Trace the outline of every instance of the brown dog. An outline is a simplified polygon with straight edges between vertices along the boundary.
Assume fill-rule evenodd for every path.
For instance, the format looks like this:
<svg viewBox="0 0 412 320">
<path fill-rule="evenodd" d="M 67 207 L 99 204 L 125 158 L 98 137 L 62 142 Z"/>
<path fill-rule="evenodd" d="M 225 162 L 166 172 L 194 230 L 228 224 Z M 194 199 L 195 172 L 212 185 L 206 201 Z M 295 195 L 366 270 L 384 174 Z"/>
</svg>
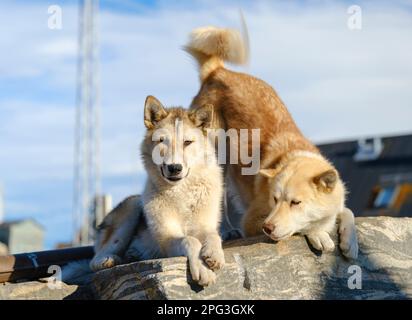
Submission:
<svg viewBox="0 0 412 320">
<path fill-rule="evenodd" d="M 249 55 L 244 39 L 236 30 L 207 27 L 194 30 L 191 34 L 189 43 L 185 48 L 197 61 L 199 65 L 201 88 L 193 100 L 191 108 L 211 103 L 214 107 L 214 128 L 241 130 L 260 129 L 260 142 L 257 146 L 244 139 L 230 146 L 239 154 L 244 147 L 249 154 L 259 148 L 260 156 L 260 174 L 244 175 L 245 164 L 236 163 L 226 167 L 228 183 L 227 189 L 231 199 L 238 199 L 234 206 L 243 212 L 243 230 L 246 236 L 254 235 L 264 232 L 273 239 L 280 240 L 296 233 L 307 235 L 310 242 L 316 249 L 328 251 L 334 249 L 334 244 L 329 235 L 336 222 L 336 218 L 340 219 L 340 246 L 345 256 L 353 258 L 357 257 L 358 248 L 353 213 L 345 207 L 345 189 L 338 173 L 331 163 L 326 160 L 312 143 L 302 135 L 284 104 L 270 85 L 261 80 L 246 74 L 230 71 L 223 66 L 224 61 L 240 64 L 244 63 Z"/>
</svg>

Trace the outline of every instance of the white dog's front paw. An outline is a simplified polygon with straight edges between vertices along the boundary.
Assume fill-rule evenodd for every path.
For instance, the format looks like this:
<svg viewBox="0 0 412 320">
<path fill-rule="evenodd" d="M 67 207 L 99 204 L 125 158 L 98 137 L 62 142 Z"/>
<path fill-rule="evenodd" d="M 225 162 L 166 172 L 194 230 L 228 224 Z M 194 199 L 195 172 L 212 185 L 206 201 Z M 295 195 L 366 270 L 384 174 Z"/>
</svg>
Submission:
<svg viewBox="0 0 412 320">
<path fill-rule="evenodd" d="M 315 249 L 322 251 L 329 252 L 334 250 L 335 246 L 333 241 L 330 237 L 328 233 L 324 231 L 319 231 L 317 232 L 311 233 L 307 235 L 309 241 Z"/>
<path fill-rule="evenodd" d="M 357 237 L 356 232 L 356 227 L 353 225 L 347 225 L 341 224 L 339 228 L 340 244 L 339 243 L 340 249 L 341 249 L 344 256 L 351 259 L 356 259 L 358 256 L 358 250 L 359 250 Z"/>
<path fill-rule="evenodd" d="M 198 258 L 192 258 L 194 259 L 189 259 L 189 265 L 192 278 L 197 283 L 202 286 L 207 286 L 212 284 L 215 283 L 216 279 L 216 274 L 206 266 L 204 264 L 202 260 Z"/>
<path fill-rule="evenodd" d="M 225 258 L 223 250 L 220 244 L 212 245 L 208 243 L 207 243 L 202 247 L 201 252 L 201 256 L 210 269 L 215 270 L 213 271 L 219 270 L 224 267 L 225 262 Z"/>
<path fill-rule="evenodd" d="M 90 266 L 91 270 L 95 272 L 104 269 L 111 268 L 121 263 L 121 259 L 119 256 L 112 254 L 106 254 L 108 255 L 95 256 L 90 263 Z"/>
</svg>

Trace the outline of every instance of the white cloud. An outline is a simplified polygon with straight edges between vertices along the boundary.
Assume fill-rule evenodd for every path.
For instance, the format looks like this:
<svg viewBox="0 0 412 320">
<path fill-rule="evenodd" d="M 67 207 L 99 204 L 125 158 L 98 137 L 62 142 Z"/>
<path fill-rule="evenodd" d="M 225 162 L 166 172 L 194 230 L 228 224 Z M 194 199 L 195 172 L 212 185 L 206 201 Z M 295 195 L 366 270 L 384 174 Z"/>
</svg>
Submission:
<svg viewBox="0 0 412 320">
<path fill-rule="evenodd" d="M 42 76 L 46 77 L 43 81 L 54 84 L 59 84 L 59 79 L 71 79 L 69 85 L 73 84 L 75 72 L 72 67 L 72 61 L 65 61 L 69 56 L 74 54 L 76 46 L 72 46 L 77 40 L 77 12 L 76 8 L 70 5 L 63 5 L 63 28 L 60 30 L 53 30 L 49 29 L 47 23 L 48 16 L 47 9 L 50 3 L 44 2 L 33 2 L 22 5 L 11 1 L 2 1 L 0 13 L 0 19 L 3 25 L 0 29 L 1 39 L 0 79 L 23 79 Z M 71 68 L 65 68 L 69 64 Z"/>
<path fill-rule="evenodd" d="M 77 56 L 77 43 L 75 38 L 71 37 L 69 38 L 64 39 L 59 39 L 52 42 L 49 42 L 43 45 L 38 48 L 38 52 L 43 55 L 50 56 L 69 57 L 76 58 Z"/>
</svg>

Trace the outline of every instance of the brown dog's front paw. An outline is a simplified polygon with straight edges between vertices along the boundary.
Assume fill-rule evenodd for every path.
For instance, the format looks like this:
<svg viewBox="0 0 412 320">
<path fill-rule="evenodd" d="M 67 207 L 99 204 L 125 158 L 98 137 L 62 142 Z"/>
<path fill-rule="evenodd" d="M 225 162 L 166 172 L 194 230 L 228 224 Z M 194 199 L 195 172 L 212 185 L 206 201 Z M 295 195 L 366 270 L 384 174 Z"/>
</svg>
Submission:
<svg viewBox="0 0 412 320">
<path fill-rule="evenodd" d="M 335 246 L 333 241 L 330 237 L 328 233 L 324 231 L 320 231 L 312 233 L 311 233 L 307 235 L 309 241 L 315 249 L 320 250 L 318 251 L 330 252 L 334 250 Z"/>
<path fill-rule="evenodd" d="M 339 245 L 342 251 L 343 255 L 350 259 L 357 259 L 359 250 L 357 237 L 356 232 L 356 228 L 353 226 L 341 226 L 339 229 L 340 240 L 340 244 Z"/>
</svg>

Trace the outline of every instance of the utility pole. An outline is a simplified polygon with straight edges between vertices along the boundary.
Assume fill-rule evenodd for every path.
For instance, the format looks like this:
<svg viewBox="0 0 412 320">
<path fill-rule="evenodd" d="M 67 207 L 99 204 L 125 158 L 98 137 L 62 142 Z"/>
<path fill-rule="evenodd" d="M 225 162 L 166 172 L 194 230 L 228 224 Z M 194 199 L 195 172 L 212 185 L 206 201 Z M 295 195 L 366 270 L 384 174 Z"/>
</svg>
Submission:
<svg viewBox="0 0 412 320">
<path fill-rule="evenodd" d="M 0 184 L 0 223 L 1 225 L 4 221 L 5 214 L 4 203 L 4 189 L 1 183 Z"/>
<path fill-rule="evenodd" d="M 90 245 L 93 240 L 95 215 L 102 216 L 101 200 L 95 202 L 95 198 L 99 197 L 101 192 L 100 171 L 100 127 L 99 123 L 100 111 L 100 95 L 97 18 L 98 14 L 98 0 L 81 0 L 79 8 L 79 31 L 78 40 L 79 54 L 78 58 L 77 83 L 75 146 L 74 171 L 73 218 L 73 245 Z"/>
</svg>

